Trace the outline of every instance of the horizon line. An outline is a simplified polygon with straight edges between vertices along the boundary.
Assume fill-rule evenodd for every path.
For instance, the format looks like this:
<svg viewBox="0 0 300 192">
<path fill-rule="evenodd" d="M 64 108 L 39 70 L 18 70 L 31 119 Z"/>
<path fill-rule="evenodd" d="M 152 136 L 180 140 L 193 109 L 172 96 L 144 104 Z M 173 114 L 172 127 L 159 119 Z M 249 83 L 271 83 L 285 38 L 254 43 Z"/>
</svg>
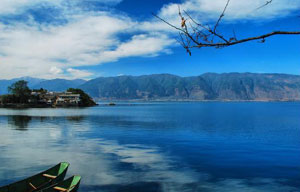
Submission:
<svg viewBox="0 0 300 192">
<path fill-rule="evenodd" d="M 65 78 L 51 78 L 53 79 L 35 77 L 29 76 L 17 77 L 9 79 L 0 79 L 0 81 L 7 81 L 14 80 L 18 79 L 23 80 L 27 78 L 29 78 L 43 80 L 47 81 L 48 80 L 70 80 L 68 81 L 81 80 L 88 81 L 99 78 L 105 78 L 124 77 L 139 77 L 143 76 L 160 75 L 170 75 L 184 78 L 187 77 L 194 77 L 201 76 L 207 74 L 215 74 L 219 75 L 228 74 L 252 74 L 271 75 L 285 75 L 296 76 L 300 76 L 299 74 L 284 73 L 280 73 L 272 72 L 274 73 L 266 72 L 224 72 L 220 73 L 216 72 L 207 72 L 197 75 L 186 76 L 178 75 L 170 73 L 155 73 L 151 74 L 135 75 L 126 75 L 126 74 L 111 76 L 101 76 L 93 78 L 86 79 L 82 78 L 69 79 Z"/>
</svg>

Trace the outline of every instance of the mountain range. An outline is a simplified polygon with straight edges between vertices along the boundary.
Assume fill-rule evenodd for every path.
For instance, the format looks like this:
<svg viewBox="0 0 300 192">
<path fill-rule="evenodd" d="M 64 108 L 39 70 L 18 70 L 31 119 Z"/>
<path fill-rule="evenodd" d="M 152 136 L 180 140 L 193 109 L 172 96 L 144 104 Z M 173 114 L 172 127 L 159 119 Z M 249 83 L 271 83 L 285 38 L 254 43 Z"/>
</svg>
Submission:
<svg viewBox="0 0 300 192">
<path fill-rule="evenodd" d="M 71 80 L 61 79 L 55 79 L 49 80 L 36 78 L 28 77 L 20 77 L 22 78 L 18 78 L 7 80 L 0 80 L 0 94 L 7 94 L 8 92 L 8 86 L 9 86 L 15 82 L 16 82 L 20 80 L 24 80 L 28 82 L 28 86 L 32 89 L 39 89 L 41 88 L 46 89 L 50 91 L 55 91 L 60 92 L 64 91 L 69 88 L 76 88 L 80 85 L 84 84 L 87 81 L 80 79 Z"/>
<path fill-rule="evenodd" d="M 52 91 L 63 91 L 70 87 L 82 89 L 95 99 L 104 100 L 224 100 L 239 101 L 243 100 L 248 101 L 267 101 L 272 100 L 291 101 L 300 100 L 300 76 L 296 75 L 282 74 L 239 73 L 225 73 L 221 74 L 211 73 L 206 73 L 202 75 L 190 77 L 184 77 L 168 74 L 162 74 L 135 76 L 101 77 L 87 81 L 81 79 L 71 80 L 59 79 L 47 80 L 28 77 L 9 80 L 0 80 L 0 94 L 7 93 L 7 87 L 18 80 L 23 79 L 28 81 L 29 87 L 36 89 L 43 88 Z"/>
</svg>

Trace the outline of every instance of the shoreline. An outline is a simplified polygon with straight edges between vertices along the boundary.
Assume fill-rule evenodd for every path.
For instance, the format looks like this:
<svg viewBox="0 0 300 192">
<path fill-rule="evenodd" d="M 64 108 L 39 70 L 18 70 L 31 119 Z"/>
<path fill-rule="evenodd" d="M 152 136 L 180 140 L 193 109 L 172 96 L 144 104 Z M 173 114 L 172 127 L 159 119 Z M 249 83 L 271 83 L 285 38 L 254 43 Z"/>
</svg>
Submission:
<svg viewBox="0 0 300 192">
<path fill-rule="evenodd" d="M 37 108 L 83 108 L 97 106 L 98 104 L 91 106 L 87 106 L 71 105 L 62 105 L 56 106 L 44 104 L 15 104 L 9 103 L 11 104 L 0 104 L 0 109 L 2 108 L 6 109 L 4 108 L 11 109 L 20 109 Z"/>
<path fill-rule="evenodd" d="M 172 100 L 174 99 L 166 100 L 159 100 L 161 99 L 155 100 L 145 100 L 141 99 L 131 100 L 117 100 L 111 99 L 113 100 L 95 100 L 99 103 L 119 102 L 179 102 L 177 103 L 182 102 L 300 102 L 300 100 Z"/>
<path fill-rule="evenodd" d="M 83 108 L 99 106 L 113 106 L 118 105 L 124 103 L 171 103 L 194 103 L 211 103 L 215 102 L 222 103 L 256 103 L 254 102 L 261 103 L 270 103 L 274 102 L 281 103 L 295 103 L 300 102 L 300 100 L 100 100 L 102 101 L 98 101 L 96 105 L 90 106 L 83 106 L 67 105 L 55 106 L 43 104 L 37 104 L 39 105 L 33 104 L 0 104 L 0 109 L 19 109 L 40 108 Z M 110 103 L 112 103 L 115 105 L 110 105 Z"/>
</svg>

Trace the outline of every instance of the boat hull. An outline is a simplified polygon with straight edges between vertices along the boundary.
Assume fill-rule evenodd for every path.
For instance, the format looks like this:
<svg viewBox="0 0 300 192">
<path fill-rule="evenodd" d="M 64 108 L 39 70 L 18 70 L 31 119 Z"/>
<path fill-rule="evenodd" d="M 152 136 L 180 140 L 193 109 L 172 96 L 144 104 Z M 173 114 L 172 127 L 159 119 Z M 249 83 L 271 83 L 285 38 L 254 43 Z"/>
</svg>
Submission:
<svg viewBox="0 0 300 192">
<path fill-rule="evenodd" d="M 63 181 L 67 172 L 70 163 L 62 162 L 51 168 L 47 170 L 35 175 L 20 181 L 1 187 L 0 188 L 0 192 L 33 192 L 38 191 L 44 188 L 46 188 L 56 183 Z"/>
<path fill-rule="evenodd" d="M 61 182 L 44 189 L 43 189 L 37 192 L 77 192 L 80 184 L 81 178 L 79 175 L 75 175 L 77 176 L 73 176 Z"/>
</svg>

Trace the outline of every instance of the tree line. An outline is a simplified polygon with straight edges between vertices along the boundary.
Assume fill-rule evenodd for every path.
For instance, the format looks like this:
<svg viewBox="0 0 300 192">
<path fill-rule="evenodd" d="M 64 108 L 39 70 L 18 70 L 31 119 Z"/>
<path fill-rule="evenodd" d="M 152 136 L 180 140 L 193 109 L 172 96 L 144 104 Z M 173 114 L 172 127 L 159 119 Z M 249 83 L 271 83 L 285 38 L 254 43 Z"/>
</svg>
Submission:
<svg viewBox="0 0 300 192">
<path fill-rule="evenodd" d="M 21 80 L 14 83 L 10 86 L 8 88 L 8 93 L 10 94 L 7 94 L 0 96 L 0 100 L 2 104 L 25 104 L 34 103 L 34 104 L 38 103 L 39 99 L 40 99 L 40 95 L 44 95 L 48 93 L 48 91 L 47 90 L 42 88 L 38 89 L 30 89 L 28 86 L 28 82 L 24 80 Z M 68 88 L 67 91 L 73 94 L 79 94 L 80 96 L 80 101 L 79 106 L 92 106 L 96 105 L 96 104 L 91 97 L 82 90 L 73 88 Z M 38 94 L 31 94 L 33 93 L 40 93 Z"/>
</svg>

